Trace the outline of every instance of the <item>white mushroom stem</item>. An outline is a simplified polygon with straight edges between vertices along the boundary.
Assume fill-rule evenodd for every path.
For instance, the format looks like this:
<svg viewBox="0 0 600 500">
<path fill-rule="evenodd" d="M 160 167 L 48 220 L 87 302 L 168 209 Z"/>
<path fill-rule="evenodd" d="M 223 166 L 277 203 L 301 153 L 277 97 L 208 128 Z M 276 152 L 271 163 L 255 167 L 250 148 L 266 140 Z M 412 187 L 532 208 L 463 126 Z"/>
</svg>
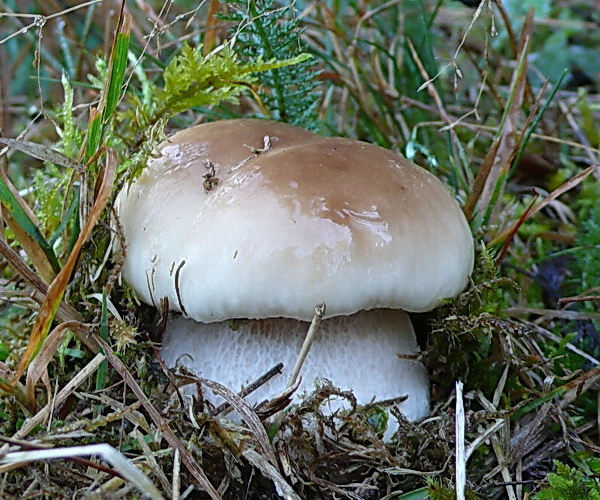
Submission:
<svg viewBox="0 0 600 500">
<path fill-rule="evenodd" d="M 425 368 L 420 362 L 402 358 L 398 355 L 413 355 L 420 352 L 408 314 L 400 310 L 378 309 L 322 320 L 301 371 L 302 381 L 295 398 L 313 389 L 318 379 L 327 379 L 343 390 L 352 390 L 360 404 L 404 396 L 409 398 L 400 404 L 400 408 L 409 419 L 414 420 L 427 416 L 429 409 L 429 382 Z M 237 392 L 281 361 L 284 365 L 283 375 L 270 380 L 246 398 L 252 404 L 279 395 L 284 389 L 299 355 L 304 338 L 311 323 L 290 319 L 237 320 L 206 324 L 176 316 L 168 326 L 161 353 L 169 366 L 175 366 L 179 362 L 199 376 L 220 382 Z M 217 405 L 217 398 L 204 394 Z"/>
</svg>

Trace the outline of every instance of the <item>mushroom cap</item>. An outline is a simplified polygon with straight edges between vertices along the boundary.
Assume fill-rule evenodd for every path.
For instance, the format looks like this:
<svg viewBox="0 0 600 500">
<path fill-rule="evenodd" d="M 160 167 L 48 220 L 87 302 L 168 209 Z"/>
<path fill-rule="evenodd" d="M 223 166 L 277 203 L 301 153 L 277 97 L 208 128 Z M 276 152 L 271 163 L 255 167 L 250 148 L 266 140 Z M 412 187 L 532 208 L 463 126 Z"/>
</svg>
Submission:
<svg viewBox="0 0 600 500">
<path fill-rule="evenodd" d="M 199 125 L 177 133 L 159 147 L 160 153 L 133 184 L 119 193 L 117 207 L 127 246 L 123 276 L 145 302 L 155 304 L 167 296 L 170 307 L 200 322 L 213 322 L 231 318 L 285 317 L 308 321 L 312 318 L 316 304 L 327 303 L 327 317 L 352 314 L 365 309 L 384 308 L 424 311 L 434 308 L 441 299 L 454 296 L 464 288 L 473 266 L 473 240 L 461 208 L 436 177 L 396 153 L 371 144 L 343 138 L 327 138 L 287 124 L 264 120 L 239 119 Z"/>
</svg>

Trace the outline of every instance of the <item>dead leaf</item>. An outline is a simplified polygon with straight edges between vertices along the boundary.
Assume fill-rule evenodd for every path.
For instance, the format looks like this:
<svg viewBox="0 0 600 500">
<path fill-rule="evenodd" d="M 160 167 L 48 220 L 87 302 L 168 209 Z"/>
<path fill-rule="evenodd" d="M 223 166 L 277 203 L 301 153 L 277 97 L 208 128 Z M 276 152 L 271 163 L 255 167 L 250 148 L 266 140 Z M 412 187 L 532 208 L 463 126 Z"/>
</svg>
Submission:
<svg viewBox="0 0 600 500">
<path fill-rule="evenodd" d="M 72 330 L 88 333 L 90 330 L 79 322 L 73 321 L 64 322 L 54 328 L 47 338 L 39 353 L 28 367 L 28 371 L 26 379 L 26 388 L 30 401 L 35 401 L 35 386 L 41 377 L 47 376 L 47 367 L 53 358 L 56 351 L 62 343 L 66 335 L 67 331 Z M 52 391 L 51 388 L 47 387 L 50 399 Z"/>
<path fill-rule="evenodd" d="M 78 172 L 82 172 L 85 168 L 83 165 L 69 157 L 49 147 L 37 143 L 14 139 L 0 137 L 0 142 L 20 151 L 32 157 L 40 160 L 49 162 L 72 169 Z"/>
</svg>

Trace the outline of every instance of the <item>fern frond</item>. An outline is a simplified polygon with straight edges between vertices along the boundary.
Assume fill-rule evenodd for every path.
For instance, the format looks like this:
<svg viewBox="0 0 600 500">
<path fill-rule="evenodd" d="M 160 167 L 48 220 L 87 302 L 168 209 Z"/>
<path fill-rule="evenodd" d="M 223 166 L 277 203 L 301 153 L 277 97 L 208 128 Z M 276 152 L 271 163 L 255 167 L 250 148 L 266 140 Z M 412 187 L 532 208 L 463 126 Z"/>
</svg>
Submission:
<svg viewBox="0 0 600 500">
<path fill-rule="evenodd" d="M 279 60 L 293 59 L 306 50 L 302 36 L 302 27 L 295 14 L 293 3 L 278 7 L 273 0 L 268 0 L 261 2 L 243 2 L 229 0 L 228 3 L 232 11 L 227 19 L 236 23 L 236 51 L 246 60 L 260 59 Z M 274 119 L 315 130 L 319 128 L 318 109 L 322 96 L 318 89 L 316 62 L 312 59 L 305 58 L 295 64 L 273 69 L 261 76 L 261 86 L 257 93 Z"/>
</svg>

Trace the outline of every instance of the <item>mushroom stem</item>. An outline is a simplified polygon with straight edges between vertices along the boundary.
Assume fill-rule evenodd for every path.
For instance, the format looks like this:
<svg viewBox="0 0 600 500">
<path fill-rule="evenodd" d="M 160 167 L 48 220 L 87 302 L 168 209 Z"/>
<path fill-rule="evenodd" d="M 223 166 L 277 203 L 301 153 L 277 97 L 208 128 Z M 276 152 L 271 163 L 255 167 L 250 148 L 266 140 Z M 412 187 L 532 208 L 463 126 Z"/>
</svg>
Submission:
<svg viewBox="0 0 600 500">
<path fill-rule="evenodd" d="M 413 355 L 420 352 L 408 314 L 400 310 L 377 309 L 322 320 L 320 327 L 315 333 L 311 349 L 301 369 L 303 379 L 296 396 L 314 388 L 319 379 L 327 379 L 343 390 L 352 390 L 359 403 L 363 404 L 407 395 L 408 399 L 400 404 L 400 408 L 409 419 L 414 420 L 427 416 L 429 409 L 429 384 L 426 370 L 419 361 L 402 358 L 398 355 Z M 237 391 L 278 362 L 284 363 L 283 377 L 274 377 L 246 398 L 252 404 L 279 395 L 286 387 L 286 381 L 300 352 L 309 323 L 292 319 L 280 318 L 256 320 L 237 320 L 206 324 L 176 316 L 168 325 L 161 354 L 169 366 L 175 366 L 179 361 L 198 376 L 217 381 L 233 390 Z M 216 398 L 204 395 L 215 404 Z"/>
</svg>

